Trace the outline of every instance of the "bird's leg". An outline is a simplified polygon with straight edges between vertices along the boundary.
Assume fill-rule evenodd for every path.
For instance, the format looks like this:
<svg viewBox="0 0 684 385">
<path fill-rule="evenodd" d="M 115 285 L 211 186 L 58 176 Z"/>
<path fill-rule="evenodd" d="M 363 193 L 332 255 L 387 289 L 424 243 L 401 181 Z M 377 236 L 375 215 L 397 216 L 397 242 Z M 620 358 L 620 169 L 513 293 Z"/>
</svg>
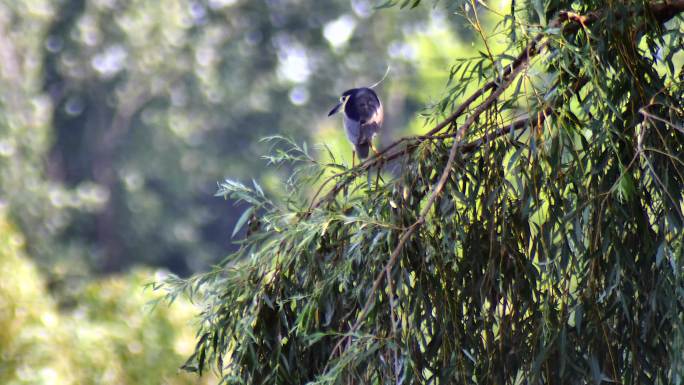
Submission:
<svg viewBox="0 0 684 385">
<path fill-rule="evenodd" d="M 371 140 L 370 145 L 370 146 L 373 151 L 375 155 L 379 159 L 377 167 L 376 182 L 376 186 L 379 185 L 379 181 L 381 178 L 381 171 L 383 167 L 385 160 L 385 159 L 379 151 L 374 146 L 372 141 Z"/>
<path fill-rule="evenodd" d="M 375 147 L 372 141 L 372 140 L 368 143 L 370 143 L 370 147 L 372 150 L 375 156 L 378 157 L 382 158 L 382 156 L 378 150 Z"/>
<path fill-rule="evenodd" d="M 380 175 L 382 167 L 380 166 L 381 167 L 377 167 L 377 168 L 376 178 L 375 183 L 377 187 L 379 185 L 379 181 L 381 177 Z"/>
<path fill-rule="evenodd" d="M 372 182 L 372 177 L 371 175 L 372 171 L 370 167 L 369 167 L 367 171 L 367 181 L 368 191 L 371 192 L 372 190 L 372 185 L 371 180 Z"/>
<path fill-rule="evenodd" d="M 370 147 L 374 154 L 377 156 L 379 155 L 379 153 L 375 147 L 372 141 L 369 142 L 370 146 Z"/>
</svg>

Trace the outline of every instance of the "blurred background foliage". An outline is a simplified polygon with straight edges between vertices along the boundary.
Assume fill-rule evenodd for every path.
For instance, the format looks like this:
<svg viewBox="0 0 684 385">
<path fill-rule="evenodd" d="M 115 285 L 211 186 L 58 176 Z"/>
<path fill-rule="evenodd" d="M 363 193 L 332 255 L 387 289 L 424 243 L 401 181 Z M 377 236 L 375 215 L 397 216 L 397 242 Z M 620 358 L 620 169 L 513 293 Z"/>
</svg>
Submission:
<svg viewBox="0 0 684 385">
<path fill-rule="evenodd" d="M 450 16 L 448 6 L 421 7 L 405 13 L 393 8 L 376 13 L 370 0 L 320 2 L 304 1 L 175 0 L 162 2 L 101 0 L 28 1 L 0 3 L 1 82 L 0 161 L 2 203 L 28 239 L 29 254 L 52 273 L 51 279 L 121 271 L 139 263 L 165 267 L 181 275 L 204 270 L 233 248 L 229 231 L 242 210 L 213 197 L 217 182 L 228 176 L 243 180 L 256 179 L 270 190 L 287 171 L 268 168 L 262 157 L 267 148 L 258 140 L 271 133 L 333 144 L 336 153 L 349 154 L 339 123 L 324 115 L 343 90 L 376 82 L 390 65 L 392 71 L 380 87 L 388 113 L 385 143 L 408 130 L 419 131 L 424 124 L 414 116 L 444 92 L 443 76 L 453 57 L 473 56 L 477 49 L 471 32 Z"/>
<path fill-rule="evenodd" d="M 0 214 L 0 284 L 0 383 L 8 385 L 21 384 L 183 384 L 216 383 L 210 375 L 201 378 L 178 372 L 178 363 L 194 349 L 193 330 L 190 320 L 193 313 L 193 306 L 184 300 L 176 301 L 173 306 L 149 307 L 158 296 L 150 290 L 142 291 L 143 286 L 155 273 L 150 270 L 138 269 L 122 277 L 112 277 L 81 286 L 79 292 L 73 292 L 71 306 L 59 308 L 56 301 L 46 287 L 44 277 L 24 252 L 25 239 L 7 220 L 6 214 L 3 209 Z"/>
<path fill-rule="evenodd" d="M 213 197 L 218 182 L 228 177 L 259 182 L 271 195 L 284 194 L 276 188 L 291 169 L 269 167 L 263 157 L 269 146 L 258 139 L 273 134 L 294 137 L 298 142 L 327 143 L 336 155 L 349 161 L 350 149 L 337 120 L 325 115 L 344 89 L 376 83 L 390 66 L 392 71 L 378 88 L 388 113 L 382 141 L 386 143 L 400 135 L 423 130 L 425 119 L 418 114 L 444 95 L 444 77 L 454 57 L 475 56 L 480 43 L 444 3 L 403 12 L 393 8 L 377 12 L 373 0 L 202 0 L 145 1 L 141 0 L 0 0 L 0 342 L 0 384 L 185 383 L 189 378 L 176 375 L 176 368 L 193 348 L 188 321 L 193 308 L 181 302 L 168 309 L 149 310 L 144 306 L 155 298 L 141 287 L 156 278 L 157 268 L 184 276 L 203 271 L 236 248 L 230 234 L 244 207 Z"/>
</svg>

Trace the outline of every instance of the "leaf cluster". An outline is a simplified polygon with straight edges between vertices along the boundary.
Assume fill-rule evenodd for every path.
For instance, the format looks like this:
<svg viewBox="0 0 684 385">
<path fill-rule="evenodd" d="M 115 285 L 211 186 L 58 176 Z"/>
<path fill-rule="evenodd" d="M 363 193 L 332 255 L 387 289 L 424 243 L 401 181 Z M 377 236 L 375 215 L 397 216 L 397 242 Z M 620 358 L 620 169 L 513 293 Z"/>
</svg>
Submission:
<svg viewBox="0 0 684 385">
<path fill-rule="evenodd" d="M 460 114 L 453 114 L 428 135 L 401 140 L 382 156 L 340 173 L 338 165 L 321 164 L 306 156 L 306 148 L 292 144 L 276 159 L 298 161 L 311 179 L 291 178 L 285 191 L 300 191 L 327 177 L 336 183 L 329 193 L 312 204 L 303 194 L 291 194 L 282 202 L 274 202 L 259 190 L 230 180 L 220 185 L 219 194 L 251 204 L 243 222 L 254 227 L 237 251 L 209 273 L 166 287 L 173 292 L 192 291 L 202 308 L 196 349 L 185 368 L 202 372 L 210 365 L 220 371 L 226 383 L 264 384 L 561 383 L 682 383 L 684 370 L 683 232 L 684 186 L 684 82 L 673 61 L 683 41 L 681 19 L 670 20 L 677 12 L 660 13 L 662 4 L 626 1 L 608 9 L 593 1 L 523 3 L 527 13 L 498 26 L 519 30 L 509 49 L 522 53 L 517 57 L 484 53 L 489 65 L 469 66 L 458 61 L 451 73 L 468 72 L 464 77 L 485 84 Z M 453 112 L 453 94 L 440 108 Z M 399 172 L 381 172 L 391 160 Z M 673 1 L 669 6 L 684 11 L 684 5 Z"/>
</svg>

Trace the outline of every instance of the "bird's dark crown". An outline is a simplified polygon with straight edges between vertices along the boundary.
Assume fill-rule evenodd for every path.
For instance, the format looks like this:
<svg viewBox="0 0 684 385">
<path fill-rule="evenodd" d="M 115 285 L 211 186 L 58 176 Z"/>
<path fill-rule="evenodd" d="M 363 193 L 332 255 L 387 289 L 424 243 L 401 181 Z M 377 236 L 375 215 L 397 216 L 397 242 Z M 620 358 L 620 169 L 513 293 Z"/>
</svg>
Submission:
<svg viewBox="0 0 684 385">
<path fill-rule="evenodd" d="M 356 96 L 356 95 L 367 92 L 373 95 L 375 99 L 379 101 L 379 98 L 378 98 L 376 93 L 371 88 L 365 87 L 361 87 L 359 88 L 355 88 L 347 90 L 343 92 L 341 97 L 342 99 L 347 96 L 352 97 Z"/>
</svg>

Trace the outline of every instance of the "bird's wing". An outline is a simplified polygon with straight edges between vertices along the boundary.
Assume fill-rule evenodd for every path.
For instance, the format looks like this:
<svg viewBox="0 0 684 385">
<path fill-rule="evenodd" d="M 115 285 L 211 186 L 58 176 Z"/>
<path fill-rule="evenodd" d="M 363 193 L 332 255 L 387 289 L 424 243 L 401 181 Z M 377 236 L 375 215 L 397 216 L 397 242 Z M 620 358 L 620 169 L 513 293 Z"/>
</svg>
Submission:
<svg viewBox="0 0 684 385">
<path fill-rule="evenodd" d="M 369 133 L 368 129 L 371 128 L 366 124 L 362 124 L 358 121 L 348 118 L 345 114 L 344 119 L 345 130 L 348 138 L 354 147 L 356 152 L 360 159 L 364 159 L 368 156 L 370 143 L 370 138 L 372 138 L 372 133 Z"/>
<path fill-rule="evenodd" d="M 370 143 L 375 134 L 377 134 L 379 127 L 377 123 L 373 122 L 369 122 L 361 124 L 360 128 L 360 132 L 359 143 Z"/>
<path fill-rule="evenodd" d="M 383 124 L 384 116 L 382 105 L 380 104 L 371 117 L 361 123 L 361 136 L 369 142 L 375 134 L 377 134 Z"/>
</svg>

